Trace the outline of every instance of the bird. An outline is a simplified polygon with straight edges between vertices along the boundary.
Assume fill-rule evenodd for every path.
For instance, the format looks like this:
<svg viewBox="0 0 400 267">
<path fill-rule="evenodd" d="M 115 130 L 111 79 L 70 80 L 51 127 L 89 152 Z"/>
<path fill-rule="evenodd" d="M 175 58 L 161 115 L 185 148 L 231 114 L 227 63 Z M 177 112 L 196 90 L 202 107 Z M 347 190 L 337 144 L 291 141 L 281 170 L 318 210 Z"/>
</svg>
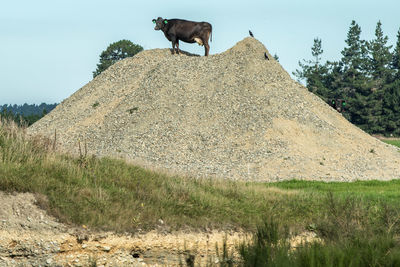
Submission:
<svg viewBox="0 0 400 267">
<path fill-rule="evenodd" d="M 269 60 L 269 58 L 266 52 L 264 52 L 265 59 L 268 60 Z"/>
<path fill-rule="evenodd" d="M 253 33 L 249 30 L 249 35 L 252 37 L 254 37 Z"/>
</svg>

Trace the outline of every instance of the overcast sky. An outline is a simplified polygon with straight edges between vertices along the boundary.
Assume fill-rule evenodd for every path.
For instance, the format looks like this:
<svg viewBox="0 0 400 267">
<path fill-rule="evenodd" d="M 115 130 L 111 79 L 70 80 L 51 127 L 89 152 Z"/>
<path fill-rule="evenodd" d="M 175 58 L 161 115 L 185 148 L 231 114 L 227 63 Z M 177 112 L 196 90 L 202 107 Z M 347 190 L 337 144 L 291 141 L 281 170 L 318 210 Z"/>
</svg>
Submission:
<svg viewBox="0 0 400 267">
<path fill-rule="evenodd" d="M 338 60 L 345 45 L 344 41 L 352 20 L 356 21 L 362 29 L 362 38 L 368 40 L 373 38 L 377 21 L 381 20 L 384 34 L 388 35 L 390 44 L 396 43 L 396 36 L 400 26 L 400 0 L 394 0 L 282 0 L 278 1 L 256 0 L 237 1 L 233 0 L 164 1 L 100 0 L 4 0 L 0 6 L 0 104 L 47 103 L 59 103 L 91 80 L 100 54 L 110 43 L 125 39 L 141 45 L 146 49 L 161 48 L 169 48 L 170 44 L 161 32 L 155 31 L 151 20 L 160 16 L 164 18 L 180 18 L 197 21 L 208 21 L 214 26 L 210 54 L 221 53 L 249 35 L 247 30 L 251 29 L 257 39 L 265 45 L 271 54 L 277 54 L 283 67 L 290 73 L 298 67 L 298 60 L 311 58 L 311 48 L 315 37 L 321 38 L 324 52 L 322 60 Z M 186 44 L 181 42 L 180 49 L 203 55 L 205 49 L 195 44 Z"/>
</svg>

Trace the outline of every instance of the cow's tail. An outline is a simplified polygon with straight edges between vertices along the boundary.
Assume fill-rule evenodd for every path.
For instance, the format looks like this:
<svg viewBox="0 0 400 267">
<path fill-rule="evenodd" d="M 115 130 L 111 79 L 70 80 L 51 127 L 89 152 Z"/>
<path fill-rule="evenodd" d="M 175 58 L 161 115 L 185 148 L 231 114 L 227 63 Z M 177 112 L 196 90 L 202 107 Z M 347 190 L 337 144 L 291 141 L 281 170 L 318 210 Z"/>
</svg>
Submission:
<svg viewBox="0 0 400 267">
<path fill-rule="evenodd" d="M 211 34 L 210 38 L 210 42 L 212 42 L 212 26 L 210 23 L 210 36 Z"/>
</svg>

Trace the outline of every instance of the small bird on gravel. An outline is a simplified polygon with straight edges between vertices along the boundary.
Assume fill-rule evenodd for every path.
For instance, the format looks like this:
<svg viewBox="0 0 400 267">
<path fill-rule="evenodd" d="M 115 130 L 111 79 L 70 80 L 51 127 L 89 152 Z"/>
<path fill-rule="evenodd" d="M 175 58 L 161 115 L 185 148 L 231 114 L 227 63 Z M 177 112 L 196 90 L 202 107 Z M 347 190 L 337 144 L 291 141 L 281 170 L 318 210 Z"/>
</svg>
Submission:
<svg viewBox="0 0 400 267">
<path fill-rule="evenodd" d="M 253 32 L 252 34 L 251 30 L 249 30 L 249 35 L 252 37 L 254 37 Z"/>
<path fill-rule="evenodd" d="M 269 60 L 269 58 L 266 52 L 264 52 L 265 59 L 268 60 Z"/>
</svg>

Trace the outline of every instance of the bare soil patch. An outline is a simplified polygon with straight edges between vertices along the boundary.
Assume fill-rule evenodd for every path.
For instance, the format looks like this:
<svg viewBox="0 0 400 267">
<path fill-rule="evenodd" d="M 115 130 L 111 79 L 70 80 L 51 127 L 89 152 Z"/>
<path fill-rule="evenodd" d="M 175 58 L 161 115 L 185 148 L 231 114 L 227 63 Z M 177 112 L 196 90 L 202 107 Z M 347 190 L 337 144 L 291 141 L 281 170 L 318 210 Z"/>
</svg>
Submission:
<svg viewBox="0 0 400 267">
<path fill-rule="evenodd" d="M 245 233 L 212 231 L 208 232 L 184 232 L 166 233 L 161 230 L 152 232 L 133 235 L 129 234 L 117 234 L 110 232 L 103 232 L 93 231 L 84 227 L 73 227 L 59 223 L 56 219 L 48 215 L 36 205 L 35 195 L 29 193 L 7 194 L 0 191 L 0 202 L 2 206 L 0 210 L 0 266 L 89 266 L 94 263 L 98 266 L 177 266 L 181 260 L 183 264 L 187 255 L 195 255 L 196 264 L 204 265 L 209 261 L 214 262 L 218 260 L 216 253 L 216 243 L 220 249 L 225 238 L 229 250 L 233 251 L 237 243 L 245 237 Z"/>
</svg>

